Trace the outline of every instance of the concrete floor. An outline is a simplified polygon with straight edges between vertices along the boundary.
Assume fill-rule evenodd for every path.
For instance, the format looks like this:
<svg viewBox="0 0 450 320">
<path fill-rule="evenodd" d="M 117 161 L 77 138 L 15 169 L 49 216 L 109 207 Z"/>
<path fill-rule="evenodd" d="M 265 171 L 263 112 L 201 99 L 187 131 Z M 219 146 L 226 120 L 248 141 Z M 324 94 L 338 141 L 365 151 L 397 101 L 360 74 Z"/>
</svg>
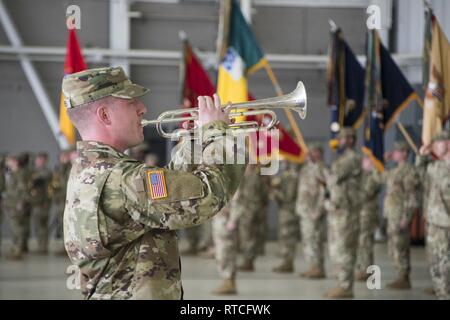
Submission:
<svg viewBox="0 0 450 320">
<path fill-rule="evenodd" d="M 235 296 L 219 297 L 210 295 L 210 291 L 220 283 L 214 260 L 210 260 L 197 257 L 182 257 L 182 275 L 185 299 L 323 299 L 322 295 L 328 289 L 334 286 L 335 282 L 331 279 L 321 280 L 305 280 L 298 277 L 298 272 L 304 270 L 306 266 L 299 252 L 297 257 L 295 274 L 275 274 L 270 270 L 278 263 L 277 250 L 277 244 L 273 242 L 268 242 L 266 251 L 266 255 L 257 259 L 255 265 L 256 271 L 252 273 L 239 273 L 237 283 L 239 294 Z M 67 277 L 64 272 L 70 265 L 68 258 L 51 255 L 47 256 L 41 256 L 31 253 L 22 261 L 9 261 L 0 256 L 0 299 L 81 299 L 79 291 L 66 289 Z M 425 257 L 424 247 L 412 247 L 412 290 L 398 291 L 385 288 L 386 284 L 394 278 L 395 272 L 387 257 L 387 248 L 385 244 L 376 244 L 376 264 L 381 268 L 381 289 L 369 290 L 365 283 L 355 283 L 355 299 L 435 299 L 423 292 L 424 288 L 431 286 L 430 278 Z M 2 252 L 6 252 L 9 244 L 5 241 Z M 327 262 L 327 269 L 330 269 Z M 184 243 L 179 246 L 183 247 Z"/>
</svg>

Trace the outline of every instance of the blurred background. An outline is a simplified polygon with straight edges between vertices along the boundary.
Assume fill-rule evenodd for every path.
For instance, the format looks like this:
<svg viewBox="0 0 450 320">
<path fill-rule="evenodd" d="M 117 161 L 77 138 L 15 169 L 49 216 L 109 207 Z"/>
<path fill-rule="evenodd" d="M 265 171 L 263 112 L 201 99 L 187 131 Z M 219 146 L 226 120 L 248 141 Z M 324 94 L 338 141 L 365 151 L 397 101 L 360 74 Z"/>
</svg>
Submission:
<svg viewBox="0 0 450 320">
<path fill-rule="evenodd" d="M 75 31 L 83 56 L 89 68 L 113 65 L 122 65 L 133 81 L 149 88 L 152 92 L 142 98 L 148 108 L 146 119 L 155 119 L 161 112 L 181 106 L 180 66 L 182 61 L 182 44 L 178 32 L 184 31 L 214 85 L 217 78 L 216 48 L 219 20 L 219 0 L 0 0 L 0 153 L 45 152 L 49 154 L 49 164 L 52 169 L 57 163 L 61 147 L 61 134 L 58 129 L 61 88 L 68 35 L 66 24 L 66 10 L 71 4 L 80 8 L 80 28 Z M 330 134 L 330 112 L 327 102 L 327 52 L 330 41 L 330 18 L 342 29 L 345 39 L 364 67 L 365 60 L 367 8 L 374 4 L 380 8 L 381 26 L 379 33 L 383 43 L 416 91 L 422 96 L 422 57 L 424 25 L 424 5 L 422 0 L 239 0 L 241 10 L 285 93 L 293 90 L 299 80 L 305 84 L 308 100 L 308 114 L 306 120 L 295 119 L 305 141 L 320 141 L 327 147 Z M 149 153 L 156 155 L 153 161 L 160 165 L 167 163 L 172 144 L 158 135 L 154 128 L 145 127 L 145 135 Z M 260 70 L 248 77 L 249 90 L 257 100 L 277 95 L 265 71 Z M 414 102 L 398 117 L 416 141 L 420 140 L 422 114 L 418 104 Z M 431 0 L 431 4 L 444 32 L 450 35 L 450 0 Z M 272 204 L 268 217 L 268 238 L 276 238 L 276 213 Z M 400 134 L 394 125 L 385 135 L 385 150 L 389 149 Z M 334 158 L 330 148 L 325 148 L 325 158 L 328 163 Z M 286 115 L 282 112 L 277 112 L 282 123 L 288 126 Z M 9 233 L 3 223 L 4 235 Z"/>
</svg>

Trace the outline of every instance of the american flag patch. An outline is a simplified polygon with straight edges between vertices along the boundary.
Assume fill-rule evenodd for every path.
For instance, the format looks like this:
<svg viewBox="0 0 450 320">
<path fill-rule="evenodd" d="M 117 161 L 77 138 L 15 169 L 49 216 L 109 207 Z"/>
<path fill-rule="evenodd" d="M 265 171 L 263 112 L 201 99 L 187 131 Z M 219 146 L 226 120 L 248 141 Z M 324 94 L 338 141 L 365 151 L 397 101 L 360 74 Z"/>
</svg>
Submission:
<svg viewBox="0 0 450 320">
<path fill-rule="evenodd" d="M 168 196 L 167 191 L 166 183 L 163 170 L 150 170 L 152 171 L 147 171 L 147 176 L 151 199 L 156 200 L 154 199 L 159 199 L 164 198 Z"/>
</svg>

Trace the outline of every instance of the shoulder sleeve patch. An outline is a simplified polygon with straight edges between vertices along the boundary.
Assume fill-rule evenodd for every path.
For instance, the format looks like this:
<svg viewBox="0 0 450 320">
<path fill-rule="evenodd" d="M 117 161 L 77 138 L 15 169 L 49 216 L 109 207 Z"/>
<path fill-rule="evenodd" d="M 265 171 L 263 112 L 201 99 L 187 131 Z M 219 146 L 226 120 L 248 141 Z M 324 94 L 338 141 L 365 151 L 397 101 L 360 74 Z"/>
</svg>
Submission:
<svg viewBox="0 0 450 320">
<path fill-rule="evenodd" d="M 165 198 L 168 196 L 166 183 L 164 172 L 163 170 L 147 170 L 146 173 L 147 187 L 148 185 L 149 195 L 152 200 L 153 200 Z"/>
<path fill-rule="evenodd" d="M 204 197 L 203 184 L 200 178 L 197 177 L 191 173 L 175 170 L 168 170 L 157 168 L 159 169 L 148 169 L 144 171 L 148 198 L 153 202 L 162 203 L 168 203 L 201 198 Z"/>
</svg>

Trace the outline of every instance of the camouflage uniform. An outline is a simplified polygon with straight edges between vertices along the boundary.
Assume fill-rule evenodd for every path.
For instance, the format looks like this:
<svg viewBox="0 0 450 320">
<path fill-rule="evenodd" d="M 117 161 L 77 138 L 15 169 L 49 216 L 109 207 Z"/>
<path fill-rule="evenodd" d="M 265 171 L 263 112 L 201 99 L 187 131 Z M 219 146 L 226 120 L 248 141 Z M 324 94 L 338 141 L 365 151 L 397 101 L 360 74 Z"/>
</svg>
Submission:
<svg viewBox="0 0 450 320">
<path fill-rule="evenodd" d="M 184 230 L 186 239 L 188 243 L 187 249 L 183 254 L 196 254 L 200 251 L 204 250 L 208 248 L 212 245 L 212 237 L 211 230 L 212 226 L 211 225 L 211 221 L 206 221 L 204 224 L 190 228 Z"/>
<path fill-rule="evenodd" d="M 235 205 L 231 209 L 231 213 L 235 218 L 234 219 L 239 221 L 239 245 L 242 252 L 243 260 L 242 266 L 247 265 L 252 266 L 258 252 L 258 241 L 261 241 L 261 225 L 266 223 L 265 219 L 261 221 L 263 215 L 262 212 L 267 209 L 268 199 L 268 194 L 269 178 L 260 174 L 260 169 L 258 168 L 251 173 L 244 176 L 237 192 Z"/>
<path fill-rule="evenodd" d="M 296 246 L 299 236 L 299 221 L 298 217 L 295 213 L 295 206 L 297 194 L 298 171 L 296 166 L 293 164 L 289 164 L 289 167 L 283 170 L 280 175 L 272 177 L 271 186 L 272 186 L 271 191 L 273 197 L 277 203 L 278 207 L 278 238 L 281 257 L 283 261 L 289 265 L 292 265 L 295 257 Z"/>
<path fill-rule="evenodd" d="M 333 162 L 331 169 L 331 176 L 327 182 L 327 186 L 330 193 L 328 221 L 328 243 L 330 251 L 330 257 L 337 273 L 338 287 L 345 290 L 353 290 L 354 272 L 358 242 L 359 222 L 360 198 L 359 192 L 361 185 L 361 163 L 360 156 L 352 149 L 348 148 Z"/>
<path fill-rule="evenodd" d="M 70 162 L 68 163 L 61 163 L 57 166 L 53 172 L 51 183 L 49 190 L 51 200 L 53 204 L 55 216 L 51 224 L 51 229 L 56 229 L 56 239 L 60 239 L 63 243 L 63 216 L 66 203 L 66 199 L 67 185 L 71 168 Z"/>
<path fill-rule="evenodd" d="M 5 209 L 7 210 L 12 238 L 12 247 L 11 254 L 15 257 L 19 258 L 22 254 L 26 245 L 27 237 L 26 218 L 30 213 L 29 190 L 29 171 L 25 168 L 20 168 L 15 172 L 9 171 L 6 177 L 5 195 L 4 198 Z"/>
<path fill-rule="evenodd" d="M 404 279 L 409 278 L 410 268 L 410 224 L 412 220 L 413 210 L 418 206 L 417 199 L 417 189 L 419 185 L 419 178 L 418 173 L 414 166 L 405 162 L 384 173 L 384 177 L 386 184 L 386 192 L 384 202 L 384 216 L 387 220 L 388 247 L 389 253 L 399 274 L 399 277 Z M 404 230 L 399 229 L 402 219 L 406 219 L 407 225 Z"/>
<path fill-rule="evenodd" d="M 434 292 L 439 299 L 450 300 L 450 191 L 450 160 L 446 159 L 431 161 L 425 157 L 417 157 L 417 163 L 423 178 L 427 193 L 425 196 L 428 205 L 426 209 L 427 230 L 426 241 L 426 246 L 428 261 L 433 284 Z M 450 133 L 444 132 L 433 139 L 434 141 L 441 140 L 450 140 Z"/>
<path fill-rule="evenodd" d="M 364 172 L 362 176 L 362 207 L 360 213 L 360 225 L 357 256 L 356 267 L 356 273 L 359 274 L 361 280 L 367 277 L 367 268 L 374 263 L 374 235 L 378 222 L 378 214 L 379 210 L 378 197 L 380 195 L 382 187 L 382 178 L 380 173 L 375 169 L 369 172 Z"/>
<path fill-rule="evenodd" d="M 65 246 L 71 260 L 81 270 L 81 287 L 86 299 L 182 299 L 181 272 L 176 230 L 201 224 L 221 210 L 235 191 L 243 173 L 243 165 L 208 165 L 209 161 L 224 144 L 223 137 L 214 137 L 206 131 L 200 141 L 205 159 L 202 164 L 186 166 L 177 160 L 184 158 L 184 141 L 167 169 L 150 167 L 103 143 L 91 141 L 82 141 L 77 144 L 78 155 L 72 167 L 67 189 L 67 202 L 64 214 L 64 232 Z M 132 84 L 120 67 L 92 69 L 66 76 L 63 81 L 63 91 L 67 99 L 66 106 L 70 108 L 110 95 L 126 99 L 140 96 L 147 92 L 145 88 Z M 224 122 L 216 121 L 203 126 L 204 129 L 215 129 L 222 134 L 228 127 Z M 178 165 L 183 170 L 173 170 Z M 228 150 L 227 155 L 234 153 Z"/>
<path fill-rule="evenodd" d="M 212 219 L 213 237 L 215 245 L 215 256 L 217 263 L 218 272 L 222 279 L 235 279 L 238 245 L 238 240 L 237 227 L 231 230 L 227 228 L 227 225 L 230 221 L 230 208 L 234 207 L 236 197 L 233 197 L 229 204 L 224 208 Z"/>
<path fill-rule="evenodd" d="M 309 266 L 309 270 L 320 270 L 323 274 L 324 264 L 324 254 L 325 228 L 326 211 L 324 205 L 326 193 L 326 178 L 328 171 L 323 161 L 319 161 L 315 162 L 308 160 L 299 172 L 296 208 L 296 213 L 300 216 L 301 222 L 301 228 L 302 242 L 304 257 Z"/>
<path fill-rule="evenodd" d="M 35 169 L 31 175 L 31 180 L 30 201 L 32 208 L 32 212 L 38 244 L 38 251 L 43 252 L 47 251 L 48 247 L 48 227 L 49 213 L 50 201 L 48 191 L 52 175 L 51 171 L 46 168 L 41 169 Z"/>
<path fill-rule="evenodd" d="M 5 166 L 5 161 L 4 157 L 0 154 L 0 252 L 1 254 L 2 234 L 2 229 L 3 209 L 3 193 L 5 189 L 5 172 L 6 174 Z"/>
</svg>

